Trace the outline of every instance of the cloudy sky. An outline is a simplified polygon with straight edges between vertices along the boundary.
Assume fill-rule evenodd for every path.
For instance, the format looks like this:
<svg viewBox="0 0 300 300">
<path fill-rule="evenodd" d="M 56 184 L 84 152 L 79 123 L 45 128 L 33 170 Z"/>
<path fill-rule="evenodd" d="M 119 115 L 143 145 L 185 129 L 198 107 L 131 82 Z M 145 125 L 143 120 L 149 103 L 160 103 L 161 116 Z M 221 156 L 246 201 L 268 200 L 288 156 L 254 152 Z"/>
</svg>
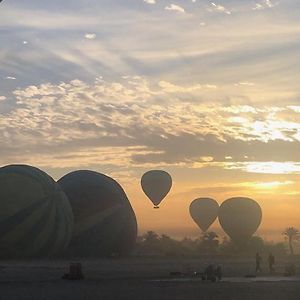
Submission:
<svg viewBox="0 0 300 300">
<path fill-rule="evenodd" d="M 220 0 L 215 2 L 204 0 L 58 0 L 49 1 L 33 0 L 4 0 L 0 5 L 0 164 L 23 163 L 38 166 L 57 179 L 68 172 L 77 169 L 92 169 L 112 176 L 121 183 L 129 196 L 138 218 L 140 233 L 151 229 L 179 237 L 200 234 L 188 215 L 189 202 L 198 197 L 212 196 L 220 203 L 229 197 L 246 196 L 256 199 L 263 207 L 263 223 L 258 233 L 269 239 L 282 239 L 281 232 L 287 226 L 300 227 L 300 95 L 299 90 L 300 68 L 300 2 L 292 0 Z M 153 210 L 140 188 L 140 177 L 146 170 L 160 168 L 169 171 L 174 181 L 173 189 L 159 210 Z M 217 221 L 212 228 L 219 230 Z"/>
</svg>

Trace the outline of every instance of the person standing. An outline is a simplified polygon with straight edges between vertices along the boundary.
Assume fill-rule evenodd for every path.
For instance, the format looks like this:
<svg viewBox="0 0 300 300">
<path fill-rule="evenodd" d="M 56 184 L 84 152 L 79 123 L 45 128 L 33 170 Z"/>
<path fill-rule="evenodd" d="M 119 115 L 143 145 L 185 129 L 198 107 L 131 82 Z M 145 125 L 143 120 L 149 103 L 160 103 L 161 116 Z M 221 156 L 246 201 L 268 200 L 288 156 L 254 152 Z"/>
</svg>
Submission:
<svg viewBox="0 0 300 300">
<path fill-rule="evenodd" d="M 271 252 L 268 257 L 269 270 L 271 274 L 275 272 L 274 271 L 275 257 L 274 256 Z"/>
<path fill-rule="evenodd" d="M 256 273 L 260 272 L 258 273 L 261 273 L 262 272 L 261 267 L 262 258 L 258 252 L 256 254 Z"/>
</svg>

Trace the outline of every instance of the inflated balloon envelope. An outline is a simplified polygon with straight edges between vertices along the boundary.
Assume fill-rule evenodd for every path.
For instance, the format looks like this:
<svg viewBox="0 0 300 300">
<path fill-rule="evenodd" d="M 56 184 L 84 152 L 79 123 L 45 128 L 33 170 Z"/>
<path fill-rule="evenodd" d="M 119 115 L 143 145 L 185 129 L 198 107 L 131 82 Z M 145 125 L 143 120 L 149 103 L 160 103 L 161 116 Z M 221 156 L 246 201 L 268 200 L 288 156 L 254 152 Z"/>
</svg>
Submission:
<svg viewBox="0 0 300 300">
<path fill-rule="evenodd" d="M 136 242 L 137 232 L 137 221 L 129 200 L 121 185 L 112 178 L 100 173 L 88 170 L 79 170 L 70 173 L 62 177 L 58 182 L 68 197 L 74 213 L 74 230 L 72 239 L 67 252 L 71 255 L 88 257 L 87 256 L 129 255 L 133 250 Z"/>
<path fill-rule="evenodd" d="M 262 212 L 261 208 L 257 202 L 252 199 L 244 197 L 236 197 L 228 199 L 221 204 L 219 211 L 219 221 L 223 229 L 230 238 L 237 244 L 241 244 L 247 242 L 256 231 L 261 223 L 262 217 Z"/>
<path fill-rule="evenodd" d="M 172 179 L 170 175 L 170 174 L 165 171 L 159 170 L 150 170 L 143 175 L 141 179 L 141 185 L 144 192 L 148 197 L 154 205 L 154 208 L 159 208 L 159 205 L 169 192 L 172 186 Z"/>
<path fill-rule="evenodd" d="M 71 207 L 65 194 L 57 183 L 47 174 L 41 170 L 32 166 L 24 165 L 11 165 L 0 168 L 0 257 L 4 258 L 6 257 L 17 258 L 51 256 L 61 253 L 68 245 L 72 235 L 73 229 L 73 215 Z"/>
<path fill-rule="evenodd" d="M 189 208 L 190 214 L 195 223 L 196 223 L 203 232 L 206 232 L 216 219 L 218 215 L 219 205 L 214 199 L 208 198 L 200 198 L 196 199 L 191 203 Z"/>
</svg>

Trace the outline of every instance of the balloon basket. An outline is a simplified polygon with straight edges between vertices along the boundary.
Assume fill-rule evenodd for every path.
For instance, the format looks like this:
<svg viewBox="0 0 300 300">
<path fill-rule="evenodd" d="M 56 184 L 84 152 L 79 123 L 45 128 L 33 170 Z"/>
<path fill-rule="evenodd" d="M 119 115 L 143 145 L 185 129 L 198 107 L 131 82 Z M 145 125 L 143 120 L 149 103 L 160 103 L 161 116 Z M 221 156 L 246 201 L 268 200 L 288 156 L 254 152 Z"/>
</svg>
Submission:
<svg viewBox="0 0 300 300">
<path fill-rule="evenodd" d="M 154 209 L 159 209 L 159 206 L 154 206 Z"/>
<path fill-rule="evenodd" d="M 69 273 L 65 273 L 62 278 L 62 279 L 75 280 L 80 280 L 84 279 L 84 276 L 82 272 L 82 267 L 81 263 L 70 263 L 69 268 Z"/>
</svg>

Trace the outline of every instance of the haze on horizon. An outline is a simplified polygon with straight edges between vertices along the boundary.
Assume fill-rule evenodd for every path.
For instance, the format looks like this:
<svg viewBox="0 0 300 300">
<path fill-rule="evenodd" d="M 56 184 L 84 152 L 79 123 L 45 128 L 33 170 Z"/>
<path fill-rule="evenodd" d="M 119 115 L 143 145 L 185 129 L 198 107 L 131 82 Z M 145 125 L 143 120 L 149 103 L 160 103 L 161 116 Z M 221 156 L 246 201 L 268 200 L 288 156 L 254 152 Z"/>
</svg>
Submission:
<svg viewBox="0 0 300 300">
<path fill-rule="evenodd" d="M 290 0 L 217 1 L 193 0 L 72 0 L 68 1 L 8 0 L 0 3 L 0 133 L 1 139 L 0 164 L 23 163 L 34 165 L 46 171 L 56 179 L 73 170 L 80 169 L 92 169 L 111 176 L 121 183 L 128 195 L 137 215 L 140 232 L 152 230 L 178 237 L 199 235 L 199 230 L 190 218 L 188 208 L 192 200 L 199 197 L 212 197 L 220 203 L 229 197 L 240 196 L 250 197 L 259 202 L 263 211 L 263 221 L 258 234 L 269 240 L 282 240 L 281 232 L 288 226 L 300 227 L 300 115 L 299 88 L 300 70 L 299 65 L 300 3 Z M 174 183 L 171 192 L 158 210 L 154 210 L 140 188 L 140 177 L 148 169 L 164 169 L 172 175 Z M 214 224 L 213 229 L 219 230 L 219 224 Z"/>
</svg>

